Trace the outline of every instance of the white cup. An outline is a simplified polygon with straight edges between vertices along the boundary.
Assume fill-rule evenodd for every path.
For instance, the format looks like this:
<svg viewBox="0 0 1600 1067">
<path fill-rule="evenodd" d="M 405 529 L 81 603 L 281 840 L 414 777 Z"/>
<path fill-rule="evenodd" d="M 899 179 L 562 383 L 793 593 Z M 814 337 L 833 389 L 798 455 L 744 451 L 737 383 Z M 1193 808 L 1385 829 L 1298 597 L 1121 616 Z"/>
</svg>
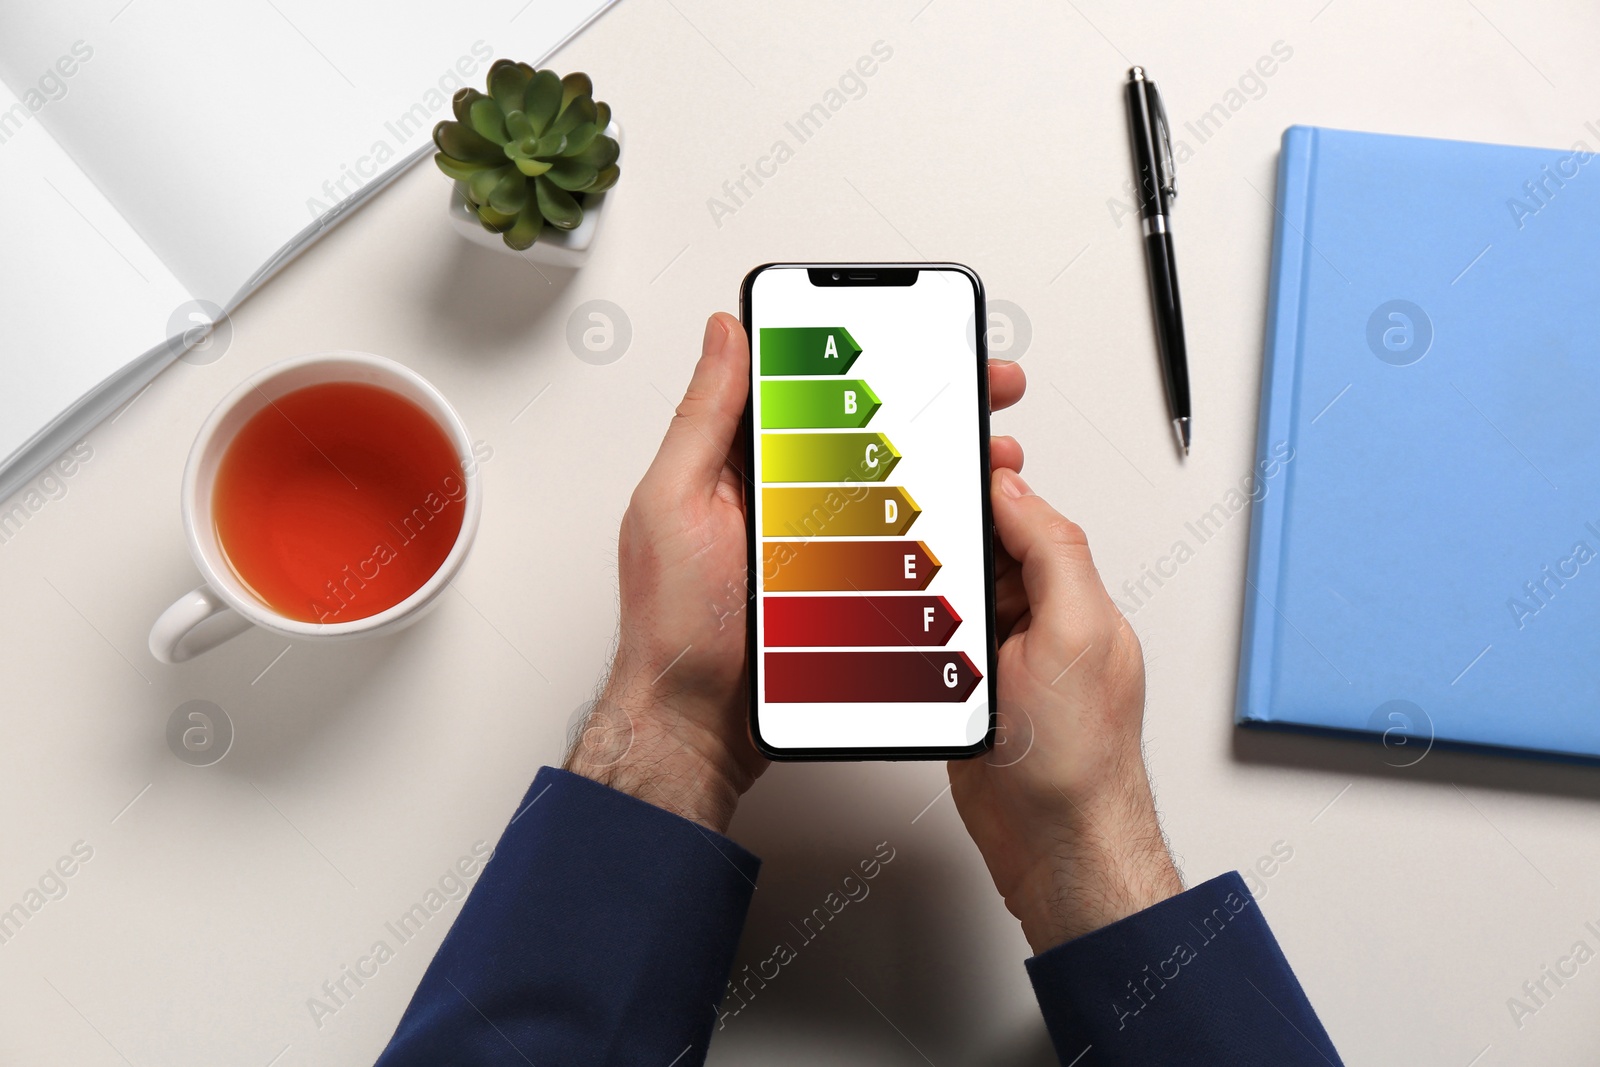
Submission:
<svg viewBox="0 0 1600 1067">
<path fill-rule="evenodd" d="M 400 363 L 365 353 L 338 351 L 291 358 L 265 368 L 234 389 L 206 419 L 191 450 L 182 481 L 181 508 L 188 547 L 205 583 L 167 608 L 155 622 L 148 641 L 152 656 L 168 665 L 186 661 L 255 626 L 294 640 L 329 641 L 396 631 L 416 621 L 440 596 L 461 568 L 475 536 L 481 508 L 481 486 L 470 438 L 461 418 L 436 388 Z M 220 462 L 234 436 L 251 417 L 281 396 L 303 387 L 331 382 L 359 382 L 384 388 L 417 404 L 447 436 L 462 466 L 465 489 L 463 518 L 453 546 L 435 573 L 402 601 L 374 615 L 342 622 L 316 623 L 285 617 L 258 599 L 235 574 L 219 543 L 212 515 L 214 484 Z"/>
</svg>

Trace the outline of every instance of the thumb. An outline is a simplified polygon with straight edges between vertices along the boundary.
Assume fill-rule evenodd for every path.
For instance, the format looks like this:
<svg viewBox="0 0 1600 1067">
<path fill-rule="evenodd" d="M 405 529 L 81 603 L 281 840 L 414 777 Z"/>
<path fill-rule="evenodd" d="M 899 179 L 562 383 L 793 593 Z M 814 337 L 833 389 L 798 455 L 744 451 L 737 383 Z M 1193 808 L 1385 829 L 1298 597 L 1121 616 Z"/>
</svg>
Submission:
<svg viewBox="0 0 1600 1067">
<path fill-rule="evenodd" d="M 1076 652 L 1104 632 L 1107 611 L 1115 611 L 1093 561 L 1084 531 L 1033 492 L 1016 472 L 1001 468 L 992 474 L 992 507 L 996 531 L 1006 551 L 1018 562 L 1031 616 L 1028 634 L 1042 637 L 1047 644 Z"/>
<path fill-rule="evenodd" d="M 664 477 L 683 488 L 713 493 L 725 464 L 737 461 L 733 453 L 748 394 L 750 357 L 747 337 L 741 324 L 733 316 L 718 312 L 708 319 L 703 341 L 702 354 L 650 470 L 648 477 Z"/>
</svg>

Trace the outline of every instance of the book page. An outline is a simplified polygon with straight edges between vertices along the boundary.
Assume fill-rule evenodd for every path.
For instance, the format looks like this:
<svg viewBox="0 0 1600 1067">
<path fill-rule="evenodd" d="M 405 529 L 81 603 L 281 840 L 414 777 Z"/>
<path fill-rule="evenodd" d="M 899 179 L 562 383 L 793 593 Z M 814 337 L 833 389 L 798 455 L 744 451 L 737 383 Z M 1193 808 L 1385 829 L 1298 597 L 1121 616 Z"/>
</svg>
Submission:
<svg viewBox="0 0 1600 1067">
<path fill-rule="evenodd" d="M 0 84 L 0 204 L 4 205 L 4 255 L 0 255 L 0 316 L 6 324 L 5 344 L 0 345 L 0 462 L 14 453 L 59 414 L 125 364 L 167 338 L 173 315 L 182 316 L 190 294 L 46 131 L 40 117 L 71 99 L 72 82 L 43 76 L 57 71 L 48 63 L 19 85 L 22 97 Z M 72 41 L 66 41 L 59 51 L 68 55 Z"/>
<path fill-rule="evenodd" d="M 235 6 L 188 0 L 54 0 L 0 8 L 0 78 L 22 92 L 45 77 L 68 88 L 37 117 L 191 293 L 224 307 L 268 260 L 315 219 L 429 144 L 434 124 L 451 117 L 450 96 L 462 85 L 482 86 L 490 63 L 501 56 L 535 62 L 604 8 L 610 0 L 453 0 L 449 3 L 325 3 L 318 0 L 271 0 Z M 397 247 L 408 241 L 404 232 L 392 235 Z"/>
</svg>

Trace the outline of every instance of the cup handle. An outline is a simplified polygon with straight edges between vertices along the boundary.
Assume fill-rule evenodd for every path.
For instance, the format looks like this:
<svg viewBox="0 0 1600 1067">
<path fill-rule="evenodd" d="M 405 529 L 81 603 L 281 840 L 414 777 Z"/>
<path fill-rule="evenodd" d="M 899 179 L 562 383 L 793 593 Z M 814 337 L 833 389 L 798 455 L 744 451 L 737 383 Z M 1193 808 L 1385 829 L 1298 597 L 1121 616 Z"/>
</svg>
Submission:
<svg viewBox="0 0 1600 1067">
<path fill-rule="evenodd" d="M 168 664 L 182 663 L 252 628 L 252 623 L 234 611 L 208 586 L 202 585 L 168 607 L 155 622 L 149 636 L 149 650 L 158 661 Z"/>
</svg>

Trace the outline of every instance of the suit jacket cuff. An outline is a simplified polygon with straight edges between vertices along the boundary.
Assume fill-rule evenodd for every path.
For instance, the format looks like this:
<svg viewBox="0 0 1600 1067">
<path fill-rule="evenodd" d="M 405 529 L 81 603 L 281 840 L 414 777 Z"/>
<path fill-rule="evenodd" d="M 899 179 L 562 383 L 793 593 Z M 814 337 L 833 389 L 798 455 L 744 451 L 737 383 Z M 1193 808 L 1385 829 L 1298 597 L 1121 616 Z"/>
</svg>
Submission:
<svg viewBox="0 0 1600 1067">
<path fill-rule="evenodd" d="M 1061 1063 L 1079 1066 L 1158 1063 L 1214 1064 L 1339 1064 L 1339 1056 L 1312 1009 L 1250 892 L 1237 872 L 1230 872 L 1113 924 L 1028 959 L 1027 968 Z"/>
<path fill-rule="evenodd" d="M 567 771 L 541 768 L 413 998 L 380 1065 L 522 1063 L 592 1064 L 698 1062 L 706 1048 L 761 862 L 734 842 L 681 817 Z"/>
</svg>

